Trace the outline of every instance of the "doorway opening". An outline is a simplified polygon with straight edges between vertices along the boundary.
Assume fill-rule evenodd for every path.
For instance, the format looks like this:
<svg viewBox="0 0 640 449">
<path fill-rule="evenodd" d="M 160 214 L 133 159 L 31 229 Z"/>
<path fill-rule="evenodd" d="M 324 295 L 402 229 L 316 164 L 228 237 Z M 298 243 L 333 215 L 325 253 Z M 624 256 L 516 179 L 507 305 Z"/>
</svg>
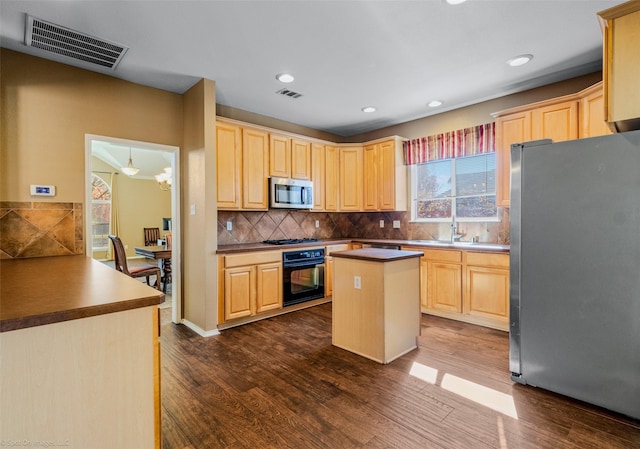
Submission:
<svg viewBox="0 0 640 449">
<path fill-rule="evenodd" d="M 158 263 L 162 269 L 165 265 L 162 260 L 145 260 L 136 248 L 145 247 L 145 228 L 159 228 L 159 245 L 169 244 L 171 249 L 169 264 L 172 274 L 166 288 L 166 307 L 171 306 L 171 318 L 174 323 L 180 323 L 182 319 L 181 281 L 180 202 L 180 151 L 179 147 L 96 135 L 85 135 L 85 241 L 86 255 L 110 265 L 113 258 L 112 249 L 108 234 L 119 235 L 125 246 L 128 259 L 134 264 L 138 262 Z"/>
</svg>

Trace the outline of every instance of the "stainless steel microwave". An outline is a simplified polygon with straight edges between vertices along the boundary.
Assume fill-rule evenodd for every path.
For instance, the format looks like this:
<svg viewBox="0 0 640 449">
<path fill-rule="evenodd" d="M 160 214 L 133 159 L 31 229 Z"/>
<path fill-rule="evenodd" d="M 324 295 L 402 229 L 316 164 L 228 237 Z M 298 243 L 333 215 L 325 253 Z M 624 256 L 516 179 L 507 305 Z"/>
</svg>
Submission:
<svg viewBox="0 0 640 449">
<path fill-rule="evenodd" d="M 313 205 L 313 182 L 306 180 L 272 177 L 270 180 L 270 208 L 299 209 L 310 209 Z"/>
</svg>

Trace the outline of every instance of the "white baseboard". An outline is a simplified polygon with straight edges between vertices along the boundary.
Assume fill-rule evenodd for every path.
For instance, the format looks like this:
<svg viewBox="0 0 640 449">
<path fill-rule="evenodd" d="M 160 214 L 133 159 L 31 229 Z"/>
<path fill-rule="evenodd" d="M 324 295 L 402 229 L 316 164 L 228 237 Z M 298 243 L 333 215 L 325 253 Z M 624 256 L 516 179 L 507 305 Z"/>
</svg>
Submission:
<svg viewBox="0 0 640 449">
<path fill-rule="evenodd" d="M 211 330 L 209 331 L 205 331 L 201 328 L 188 320 L 184 319 L 183 318 L 182 323 L 183 324 L 198 334 L 203 337 L 209 337 L 219 335 L 220 333 L 218 329 Z"/>
</svg>

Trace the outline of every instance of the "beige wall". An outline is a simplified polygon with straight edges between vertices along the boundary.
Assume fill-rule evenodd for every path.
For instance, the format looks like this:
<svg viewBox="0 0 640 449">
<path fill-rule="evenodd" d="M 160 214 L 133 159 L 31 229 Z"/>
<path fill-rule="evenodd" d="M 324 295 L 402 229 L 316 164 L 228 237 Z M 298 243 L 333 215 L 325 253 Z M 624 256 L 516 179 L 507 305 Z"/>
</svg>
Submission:
<svg viewBox="0 0 640 449">
<path fill-rule="evenodd" d="M 29 186 L 36 183 L 56 185 L 58 195 L 49 201 L 84 202 L 85 134 L 91 134 L 178 146 L 182 145 L 182 97 L 177 94 L 139 85 L 8 50 L 2 49 L 0 55 L 2 62 L 1 66 L 2 106 L 0 158 L 0 201 L 31 201 Z"/>
<path fill-rule="evenodd" d="M 217 285 L 215 258 L 216 242 L 215 165 L 215 84 L 209 80 L 204 80 L 183 96 L 8 50 L 2 48 L 0 72 L 1 114 L 0 125 L 0 201 L 32 201 L 28 187 L 36 182 L 57 186 L 57 195 L 52 200 L 37 198 L 41 201 L 85 203 L 85 134 L 89 134 L 176 146 L 188 150 L 181 152 L 182 178 L 185 190 L 182 205 L 181 218 L 185 223 L 183 237 L 190 237 L 182 252 L 183 276 L 189 277 L 182 292 L 185 309 L 197 305 L 186 318 L 206 330 L 216 329 Z M 196 204 L 197 212 L 193 218 L 188 214 L 190 203 Z"/>
<path fill-rule="evenodd" d="M 121 174 L 117 176 L 119 199 L 119 212 L 120 230 L 119 235 L 124 244 L 128 247 L 126 251 L 127 256 L 135 256 L 134 246 L 144 246 L 143 227 L 158 227 L 163 235 L 162 226 L 162 217 L 171 217 L 171 192 L 161 190 L 155 180 L 137 179 Z M 92 170 L 111 172 L 115 169 L 99 159 L 92 157 Z M 106 258 L 106 251 L 95 251 L 93 256 L 99 259 Z M 99 174 L 106 183 L 110 184 L 109 175 Z M 90 208 L 88 204 L 86 213 L 90 214 Z"/>
<path fill-rule="evenodd" d="M 601 71 L 590 74 L 495 99 L 458 109 L 393 126 L 349 137 L 344 141 L 351 142 L 363 142 L 389 136 L 396 135 L 411 139 L 474 126 L 495 121 L 491 114 L 497 112 L 514 107 L 575 93 L 598 82 L 602 79 Z"/>
<path fill-rule="evenodd" d="M 262 115 L 223 105 L 216 105 L 216 113 L 218 116 L 255 124 L 279 130 L 337 143 L 343 141 L 343 137 L 326 132 L 310 128 L 285 121 Z"/>
<path fill-rule="evenodd" d="M 206 332 L 215 330 L 217 326 L 217 259 L 215 253 L 217 249 L 216 159 L 215 150 L 215 82 L 206 79 L 199 82 L 184 94 L 184 144 L 182 158 L 182 229 L 181 239 L 185 254 L 190 254 L 188 258 L 183 258 L 183 284 L 184 298 L 183 306 L 184 318 Z"/>
</svg>

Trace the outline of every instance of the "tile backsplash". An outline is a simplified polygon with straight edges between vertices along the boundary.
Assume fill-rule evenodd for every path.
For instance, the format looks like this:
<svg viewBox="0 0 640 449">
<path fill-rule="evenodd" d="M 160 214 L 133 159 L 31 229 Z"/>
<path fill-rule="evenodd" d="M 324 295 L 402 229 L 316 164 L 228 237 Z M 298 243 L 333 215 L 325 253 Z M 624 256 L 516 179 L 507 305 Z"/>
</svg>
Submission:
<svg viewBox="0 0 640 449">
<path fill-rule="evenodd" d="M 409 222 L 409 212 L 330 213 L 289 210 L 270 210 L 268 211 L 218 211 L 217 235 L 219 245 L 260 242 L 267 239 L 302 238 L 315 238 L 319 239 L 346 238 L 397 239 L 403 240 L 420 239 L 448 239 L 450 235 L 450 223 L 427 224 Z M 464 235 L 463 240 L 470 240 L 475 237 L 482 242 L 509 244 L 509 209 L 499 208 L 500 222 L 458 223 L 458 233 Z M 400 229 L 393 228 L 393 221 L 400 221 Z M 227 224 L 230 220 L 233 230 L 227 232 Z M 380 220 L 384 220 L 384 227 L 380 227 Z"/>
<path fill-rule="evenodd" d="M 23 258 L 80 254 L 84 254 L 83 215 L 83 203 L 49 202 L 20 202 L 2 201 L 0 205 L 0 258 L 6 259 L 13 258 Z"/>
</svg>

